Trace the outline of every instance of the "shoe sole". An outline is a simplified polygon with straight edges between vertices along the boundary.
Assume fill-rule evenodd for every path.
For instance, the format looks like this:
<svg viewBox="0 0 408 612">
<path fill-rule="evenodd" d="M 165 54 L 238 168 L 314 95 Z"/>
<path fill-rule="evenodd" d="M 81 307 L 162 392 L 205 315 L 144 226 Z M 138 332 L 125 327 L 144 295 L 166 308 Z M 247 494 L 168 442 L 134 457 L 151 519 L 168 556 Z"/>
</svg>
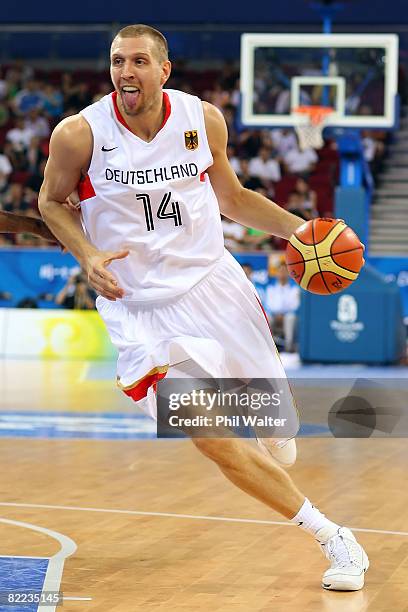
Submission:
<svg viewBox="0 0 408 612">
<path fill-rule="evenodd" d="M 351 577 L 346 577 L 354 580 L 347 581 L 347 579 L 342 581 L 336 581 L 336 579 L 332 580 L 330 584 L 322 582 L 322 586 L 325 590 L 346 591 L 357 591 L 362 589 L 364 585 L 365 576 L 365 572 L 369 569 L 370 564 L 367 555 L 363 550 L 363 572 L 359 576 Z"/>
</svg>

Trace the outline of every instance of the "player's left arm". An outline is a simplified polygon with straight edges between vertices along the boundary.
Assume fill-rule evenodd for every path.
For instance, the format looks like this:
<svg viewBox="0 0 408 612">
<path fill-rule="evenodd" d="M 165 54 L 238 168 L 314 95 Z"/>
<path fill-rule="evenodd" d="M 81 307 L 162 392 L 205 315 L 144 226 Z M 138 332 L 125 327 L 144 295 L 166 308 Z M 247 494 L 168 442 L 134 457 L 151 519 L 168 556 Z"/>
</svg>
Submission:
<svg viewBox="0 0 408 612">
<path fill-rule="evenodd" d="M 0 233 L 28 233 L 36 235 L 50 241 L 56 241 L 56 239 L 42 220 L 42 219 L 24 216 L 8 212 L 0 211 Z"/>
<path fill-rule="evenodd" d="M 275 235 L 288 240 L 296 229 L 303 224 L 304 220 L 283 209 L 275 203 L 258 193 L 247 189 L 242 186 L 230 165 L 226 152 L 228 135 L 226 123 L 220 111 L 215 106 L 203 101 L 206 130 L 209 143 L 213 158 L 213 165 L 207 170 L 220 206 L 221 213 L 227 217 L 243 225 Z"/>
</svg>

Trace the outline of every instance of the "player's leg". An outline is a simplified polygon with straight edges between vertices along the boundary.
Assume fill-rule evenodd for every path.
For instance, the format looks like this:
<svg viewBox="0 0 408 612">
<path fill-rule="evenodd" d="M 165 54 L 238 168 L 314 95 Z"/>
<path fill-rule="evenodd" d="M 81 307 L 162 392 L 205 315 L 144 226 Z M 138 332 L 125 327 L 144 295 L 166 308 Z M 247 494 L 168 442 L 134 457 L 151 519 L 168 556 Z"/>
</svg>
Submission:
<svg viewBox="0 0 408 612">
<path fill-rule="evenodd" d="M 281 468 L 241 439 L 226 438 L 222 439 L 208 438 L 192 438 L 193 443 L 204 455 L 216 463 L 224 475 L 239 488 L 281 514 L 315 537 L 321 546 L 324 553 L 332 564 L 323 576 L 322 586 L 326 589 L 352 591 L 361 589 L 364 584 L 364 574 L 369 565 L 366 553 L 356 541 L 351 531 L 327 519 L 297 488 L 288 474 Z"/>
<path fill-rule="evenodd" d="M 212 377 L 264 377 L 281 379 L 282 368 L 274 369 L 279 361 L 268 359 L 275 350 L 273 344 L 265 343 L 265 323 L 255 298 L 242 291 L 231 297 L 231 289 L 236 281 L 224 268 L 218 276 L 218 283 L 213 287 L 213 279 L 209 278 L 191 291 L 186 299 L 181 300 L 173 306 L 151 311 L 128 311 L 122 303 L 111 303 L 98 297 L 98 308 L 119 351 L 118 370 L 119 381 L 124 391 L 138 403 L 142 397 L 147 400 L 153 384 L 164 375 L 165 364 L 176 363 L 171 357 L 171 345 L 177 344 Z M 248 450 L 245 443 L 229 439 L 206 439 L 200 443 L 196 441 L 202 451 L 220 466 L 224 474 L 239 487 L 276 509 L 318 538 L 333 566 L 324 576 L 324 587 L 354 590 L 361 588 L 364 581 L 363 571 L 368 567 L 365 555 L 350 533 L 327 520 L 296 488 L 288 476 L 266 456 L 254 449 Z M 217 309 L 216 304 L 223 293 L 228 296 L 233 307 Z M 264 365 L 269 361 L 273 369 L 260 372 L 260 365 Z M 210 371 L 214 365 L 220 366 L 215 372 Z M 248 306 L 244 311 L 242 305 L 246 301 Z M 224 362 L 219 356 L 225 352 Z M 143 407 L 154 417 L 153 411 Z M 254 351 L 243 350 L 252 346 Z M 259 324 L 259 334 L 255 333 Z M 198 319 L 199 333 L 196 328 Z"/>
<path fill-rule="evenodd" d="M 221 439 L 209 438 L 192 438 L 193 443 L 203 454 L 216 463 L 225 476 L 234 484 L 242 490 L 256 498 L 289 519 L 293 518 L 303 503 L 305 498 L 296 487 L 288 474 L 256 449 L 240 438 L 225 438 Z"/>
</svg>

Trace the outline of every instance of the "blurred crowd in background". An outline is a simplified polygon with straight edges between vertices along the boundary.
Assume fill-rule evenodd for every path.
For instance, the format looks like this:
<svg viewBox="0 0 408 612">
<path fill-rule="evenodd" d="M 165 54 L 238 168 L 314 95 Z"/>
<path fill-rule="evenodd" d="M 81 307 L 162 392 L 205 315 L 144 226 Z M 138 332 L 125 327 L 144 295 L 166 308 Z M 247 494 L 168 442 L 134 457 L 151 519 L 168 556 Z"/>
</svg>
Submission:
<svg viewBox="0 0 408 612">
<path fill-rule="evenodd" d="M 176 62 L 169 86 L 197 95 L 217 106 L 224 114 L 229 130 L 228 154 L 232 167 L 245 187 L 257 191 L 305 219 L 333 214 L 333 191 L 338 179 L 339 159 L 334 142 L 328 142 L 317 153 L 314 149 L 299 150 L 297 139 L 293 129 L 277 129 L 259 130 L 242 128 L 238 116 L 239 94 L 239 68 L 232 63 L 226 63 L 221 70 L 197 71 Z M 38 215 L 37 201 L 48 153 L 50 133 L 60 120 L 77 112 L 113 90 L 107 72 L 78 71 L 68 72 L 35 70 L 25 63 L 17 61 L 0 71 L 0 206 L 2 210 L 33 216 Z M 284 249 L 284 241 L 223 218 L 223 223 L 226 246 L 232 251 Z M 385 154 L 385 133 L 368 131 L 363 135 L 365 156 L 375 176 L 379 171 Z M 0 246 L 45 246 L 44 242 L 30 235 L 4 235 L 0 236 Z"/>
<path fill-rule="evenodd" d="M 339 158 L 334 141 L 326 141 L 324 147 L 318 151 L 312 149 L 300 150 L 295 132 L 291 129 L 248 129 L 240 125 L 238 114 L 239 100 L 239 68 L 232 63 L 226 63 L 221 70 L 198 71 L 176 63 L 168 86 L 199 96 L 217 106 L 224 115 L 229 130 L 228 155 L 231 165 L 243 186 L 260 193 L 306 220 L 319 216 L 332 216 L 334 188 L 338 181 Z M 74 114 L 113 90 L 107 72 L 83 71 L 40 71 L 18 61 L 0 71 L 0 210 L 38 217 L 38 196 L 48 155 L 50 134 L 60 120 Z M 288 277 L 286 266 L 282 265 L 266 289 L 263 301 L 278 347 L 287 351 L 296 351 L 297 310 L 299 303 L 299 291 Z M 223 218 L 222 222 L 226 247 L 233 252 L 243 252 L 284 250 L 286 244 L 283 240 Z M 95 296 L 79 271 L 68 279 L 62 290 L 56 295 L 41 295 L 39 299 L 27 298 L 17 305 L 35 309 L 42 299 L 62 308 L 93 309 Z M 386 151 L 386 133 L 366 131 L 363 135 L 364 156 L 375 178 L 380 170 Z M 12 235 L 0 234 L 0 246 L 49 247 L 50 243 L 30 235 Z M 0 296 L 5 306 L 10 298 L 5 294 Z M 246 273 L 251 279 L 251 271 L 247 268 Z"/>
</svg>

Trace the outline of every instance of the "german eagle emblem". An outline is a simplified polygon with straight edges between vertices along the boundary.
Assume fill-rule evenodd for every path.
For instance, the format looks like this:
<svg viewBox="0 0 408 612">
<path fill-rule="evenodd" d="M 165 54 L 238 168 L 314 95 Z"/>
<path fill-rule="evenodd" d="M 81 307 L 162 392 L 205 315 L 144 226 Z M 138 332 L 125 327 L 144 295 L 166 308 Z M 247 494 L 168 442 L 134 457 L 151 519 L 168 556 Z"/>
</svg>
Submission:
<svg viewBox="0 0 408 612">
<path fill-rule="evenodd" d="M 198 131 L 196 130 L 192 130 L 188 131 L 184 132 L 185 141 L 185 145 L 187 149 L 192 151 L 198 148 L 199 144 L 198 139 Z"/>
</svg>

